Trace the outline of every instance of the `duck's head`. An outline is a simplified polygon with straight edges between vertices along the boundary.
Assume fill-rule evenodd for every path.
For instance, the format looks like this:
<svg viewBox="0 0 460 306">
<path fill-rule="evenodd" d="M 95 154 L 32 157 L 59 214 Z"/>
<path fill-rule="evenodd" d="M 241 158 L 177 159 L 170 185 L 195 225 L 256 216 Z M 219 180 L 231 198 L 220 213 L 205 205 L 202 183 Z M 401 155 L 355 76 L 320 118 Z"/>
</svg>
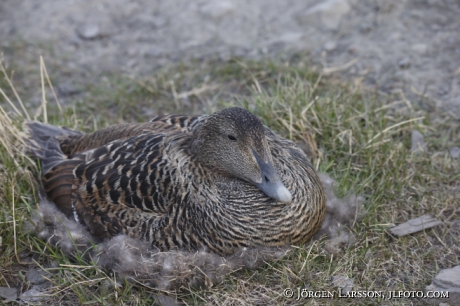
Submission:
<svg viewBox="0 0 460 306">
<path fill-rule="evenodd" d="M 264 127 L 260 119 L 245 109 L 235 107 L 222 110 L 211 114 L 198 132 L 192 146 L 193 152 L 201 164 L 205 166 L 212 171 L 218 172 L 221 174 L 235 177 L 244 180 L 253 184 L 270 197 L 278 201 L 285 203 L 290 203 L 292 198 L 291 194 L 281 181 L 273 166 L 272 158 L 264 130 Z"/>
</svg>

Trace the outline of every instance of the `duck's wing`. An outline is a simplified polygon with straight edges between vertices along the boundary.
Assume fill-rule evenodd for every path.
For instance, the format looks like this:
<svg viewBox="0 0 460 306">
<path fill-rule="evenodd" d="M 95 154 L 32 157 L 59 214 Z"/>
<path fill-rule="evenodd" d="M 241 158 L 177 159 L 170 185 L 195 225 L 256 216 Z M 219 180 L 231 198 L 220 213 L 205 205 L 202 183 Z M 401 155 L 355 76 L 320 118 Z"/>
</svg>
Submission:
<svg viewBox="0 0 460 306">
<path fill-rule="evenodd" d="M 134 123 L 118 124 L 107 127 L 90 134 L 71 134 L 69 133 L 58 136 L 57 139 L 59 141 L 63 154 L 70 155 L 76 154 L 103 146 L 115 140 L 120 140 L 150 132 L 161 133 L 170 133 L 178 131 L 186 132 L 191 130 L 205 118 L 205 116 L 168 115 L 165 115 L 154 118 L 150 122 L 142 123 Z"/>
<path fill-rule="evenodd" d="M 128 227 L 135 227 L 145 223 L 146 216 L 161 216 L 166 214 L 169 203 L 165 186 L 161 186 L 156 183 L 162 180 L 166 185 L 170 180 L 170 175 L 162 157 L 165 144 L 165 134 L 159 134 L 146 133 L 137 136 L 115 141 L 92 151 L 85 152 L 85 162 L 80 163 L 73 171 L 75 181 L 72 193 L 72 207 L 76 219 L 87 226 L 94 235 L 100 238 L 110 237 L 123 232 Z"/>
<path fill-rule="evenodd" d="M 170 159 L 165 152 L 172 145 L 179 147 L 177 158 L 184 162 L 189 156 L 187 152 L 191 138 L 184 133 L 177 132 L 172 134 L 150 132 L 120 140 L 113 141 L 96 149 L 83 152 L 62 161 L 44 176 L 44 185 L 47 193 L 60 209 L 84 225 L 97 237 L 102 239 L 122 233 L 127 234 L 148 233 L 147 226 L 161 226 L 161 220 L 165 218 L 171 208 L 171 204 L 179 203 L 181 193 L 177 188 L 182 185 L 176 181 L 181 179 L 177 165 L 171 164 Z"/>
<path fill-rule="evenodd" d="M 86 146 L 92 149 L 68 155 L 61 151 L 62 142 L 57 140 L 61 137 L 66 137 L 69 131 L 39 123 L 27 124 L 29 146 L 28 151 L 42 162 L 44 188 L 49 198 L 70 218 L 74 218 L 87 226 L 99 238 L 114 236 L 129 227 L 146 226 L 155 219 L 159 220 L 167 213 L 171 203 L 181 202 L 176 197 L 181 195 L 180 191 L 174 190 L 175 186 L 181 186 L 178 167 L 170 164 L 169 156 L 165 152 L 166 148 L 174 153 L 172 158 L 185 162 L 190 156 L 188 140 L 192 140 L 188 122 L 195 122 L 198 117 L 192 120 L 187 116 L 164 116 L 148 124 L 125 125 L 122 133 L 116 127 L 92 134 L 93 136 L 79 142 L 80 147 L 72 146 L 77 152 Z M 94 149 L 96 144 L 104 143 L 115 137 L 122 137 Z M 76 138 L 86 136 L 76 133 L 71 135 Z M 51 136 L 46 136 L 47 131 L 52 131 Z M 181 118 L 188 117 L 190 121 Z M 97 140 L 100 136 L 103 140 Z M 85 145 L 85 141 L 91 142 Z"/>
</svg>

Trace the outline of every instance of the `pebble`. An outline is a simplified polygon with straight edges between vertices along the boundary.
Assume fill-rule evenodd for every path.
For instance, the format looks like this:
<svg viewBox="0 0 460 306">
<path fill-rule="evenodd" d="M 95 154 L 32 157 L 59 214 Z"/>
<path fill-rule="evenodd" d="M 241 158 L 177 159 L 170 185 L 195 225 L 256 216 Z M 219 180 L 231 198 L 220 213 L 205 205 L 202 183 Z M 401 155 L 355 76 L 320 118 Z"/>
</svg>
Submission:
<svg viewBox="0 0 460 306">
<path fill-rule="evenodd" d="M 166 17 L 160 16 L 155 16 L 155 18 L 153 18 L 152 23 L 155 27 L 156 28 L 161 28 L 168 24 L 168 19 Z"/>
<path fill-rule="evenodd" d="M 427 4 L 431 6 L 433 6 L 437 4 L 438 4 L 438 0 L 427 0 Z"/>
<path fill-rule="evenodd" d="M 288 45 L 293 46 L 291 45 L 296 45 L 297 42 L 302 41 L 303 34 L 298 32 L 289 32 L 282 35 L 276 37 L 268 42 L 269 45 Z"/>
<path fill-rule="evenodd" d="M 333 285 L 341 289 L 341 293 L 345 295 L 351 291 L 353 287 L 354 283 L 353 279 L 348 278 L 347 276 L 340 275 L 338 276 L 332 276 L 332 281 Z"/>
<path fill-rule="evenodd" d="M 23 293 L 19 296 L 20 299 L 26 301 L 39 301 L 44 299 L 48 296 L 46 296 L 36 289 L 34 288 L 31 289 Z"/>
<path fill-rule="evenodd" d="M 441 84 L 438 89 L 438 95 L 442 96 L 447 94 L 449 93 L 451 88 L 450 89 L 450 84 L 446 83 L 442 84 Z"/>
<path fill-rule="evenodd" d="M 449 149 L 450 156 L 455 159 L 460 159 L 460 148 L 458 147 L 454 147 Z"/>
<path fill-rule="evenodd" d="M 131 18 L 127 23 L 130 27 L 134 28 L 139 27 L 145 27 L 153 29 L 158 29 L 162 28 L 167 25 L 168 21 L 167 17 L 157 15 L 145 14 L 139 14 L 131 17 Z"/>
<path fill-rule="evenodd" d="M 81 26 L 77 29 L 77 33 L 81 39 L 90 40 L 95 39 L 99 37 L 101 33 L 100 31 L 100 27 L 98 25 L 94 24 L 88 24 Z"/>
<path fill-rule="evenodd" d="M 408 235 L 443 224 L 443 222 L 435 218 L 430 215 L 426 214 L 408 221 L 392 228 L 388 230 L 394 235 L 401 237 Z"/>
<path fill-rule="evenodd" d="M 40 269 L 32 269 L 27 272 L 25 278 L 27 279 L 25 280 L 29 282 L 32 284 L 37 284 L 45 282 L 46 280 L 43 276 L 47 274 L 48 273 Z"/>
<path fill-rule="evenodd" d="M 419 131 L 415 130 L 413 130 L 411 136 L 411 152 L 414 153 L 418 153 L 422 152 L 426 150 L 426 145 L 424 141 L 424 137 Z"/>
<path fill-rule="evenodd" d="M 177 301 L 177 299 L 170 296 L 165 295 L 161 294 L 154 294 L 153 297 L 155 301 L 155 303 L 161 306 L 170 306 L 183 305 Z"/>
<path fill-rule="evenodd" d="M 11 301 L 13 301 L 17 299 L 17 288 L 1 287 L 0 288 L 0 297 L 3 298 L 5 303 Z"/>
<path fill-rule="evenodd" d="M 126 65 L 130 68 L 136 68 L 134 67 L 138 66 L 138 61 L 135 59 L 129 59 L 126 64 L 128 64 Z"/>
<path fill-rule="evenodd" d="M 408 57 L 405 57 L 401 59 L 398 62 L 398 66 L 402 69 L 406 69 L 410 67 L 410 61 Z"/>
<path fill-rule="evenodd" d="M 301 13 L 296 16 L 297 22 L 301 25 L 316 25 L 320 20 L 322 24 L 326 29 L 333 30 L 338 29 L 342 17 L 349 12 L 351 8 L 347 0 L 328 0 L 320 3 L 312 7 L 305 12 Z"/>
<path fill-rule="evenodd" d="M 65 82 L 61 83 L 57 86 L 57 91 L 63 96 L 69 96 L 74 95 L 80 93 L 80 90 L 74 85 L 69 81 L 63 81 Z"/>
<path fill-rule="evenodd" d="M 129 47 L 127 51 L 128 56 L 135 56 L 139 54 L 139 48 L 137 47 L 132 46 L 134 47 Z"/>
<path fill-rule="evenodd" d="M 199 9 L 201 13 L 214 19 L 218 19 L 233 12 L 235 9 L 235 5 L 232 3 L 228 1 L 209 1 L 211 2 L 205 4 Z"/>
<path fill-rule="evenodd" d="M 108 290 L 111 290 L 123 288 L 123 284 L 119 281 L 115 282 L 111 280 L 112 281 L 106 280 L 102 283 L 102 285 L 103 287 Z"/>
<path fill-rule="evenodd" d="M 325 43 L 323 47 L 324 49 L 325 50 L 330 52 L 331 51 L 335 50 L 337 47 L 337 42 L 333 41 L 329 41 Z"/>
<path fill-rule="evenodd" d="M 357 55 L 359 53 L 359 49 L 356 47 L 351 47 L 347 50 L 350 55 Z"/>
<path fill-rule="evenodd" d="M 439 272 L 435 277 L 430 285 L 426 287 L 426 291 L 438 291 L 449 292 L 449 298 L 442 300 L 451 305 L 460 305 L 460 266 L 456 266 L 450 269 L 444 269 Z"/>
<path fill-rule="evenodd" d="M 366 34 L 372 31 L 373 28 L 371 24 L 366 22 L 365 22 L 360 25 L 360 33 L 365 34 Z"/>
<path fill-rule="evenodd" d="M 419 44 L 415 44 L 411 46 L 411 48 L 412 50 L 417 52 L 421 54 L 425 54 L 428 48 L 428 46 L 427 45 L 422 43 L 417 43 Z"/>
<path fill-rule="evenodd" d="M 0 25 L 0 29 L 2 29 L 3 33 L 7 35 L 11 35 L 15 33 L 16 31 L 16 29 L 14 25 L 10 23 L 5 22 L 1 22 Z"/>
<path fill-rule="evenodd" d="M 144 55 L 148 57 L 157 57 L 163 55 L 164 53 L 163 49 L 159 48 L 161 47 L 154 46 L 152 46 L 146 50 L 145 51 Z"/>
</svg>

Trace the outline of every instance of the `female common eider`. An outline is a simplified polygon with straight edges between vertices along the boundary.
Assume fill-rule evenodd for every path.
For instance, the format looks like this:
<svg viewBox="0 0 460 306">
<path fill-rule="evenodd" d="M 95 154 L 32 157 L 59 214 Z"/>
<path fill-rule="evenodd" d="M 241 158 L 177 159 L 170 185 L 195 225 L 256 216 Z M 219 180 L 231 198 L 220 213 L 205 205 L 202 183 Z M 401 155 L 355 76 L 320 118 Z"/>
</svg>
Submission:
<svg viewBox="0 0 460 306">
<path fill-rule="evenodd" d="M 241 247 L 274 246 L 303 243 L 310 239 L 320 227 L 325 215 L 325 196 L 321 182 L 304 152 L 292 142 L 275 134 L 254 115 L 245 109 L 236 107 L 222 110 L 209 115 L 193 116 L 165 115 L 157 117 L 146 123 L 115 125 L 87 134 L 35 122 L 26 122 L 28 153 L 41 160 L 44 188 L 47 195 L 63 213 L 81 223 L 98 239 L 102 240 L 121 234 L 143 239 L 163 251 L 174 249 L 194 250 L 205 249 L 223 255 L 231 254 Z"/>
</svg>

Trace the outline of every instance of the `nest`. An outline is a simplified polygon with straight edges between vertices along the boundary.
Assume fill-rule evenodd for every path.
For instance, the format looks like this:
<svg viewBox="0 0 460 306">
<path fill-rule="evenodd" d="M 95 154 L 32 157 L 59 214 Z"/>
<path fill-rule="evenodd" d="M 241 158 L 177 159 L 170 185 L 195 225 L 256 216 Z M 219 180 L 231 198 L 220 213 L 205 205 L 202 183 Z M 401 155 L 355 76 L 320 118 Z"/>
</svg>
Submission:
<svg viewBox="0 0 460 306">
<path fill-rule="evenodd" d="M 25 223 L 25 230 L 36 234 L 39 238 L 60 249 L 66 254 L 71 257 L 78 254 L 102 267 L 117 273 L 121 276 L 162 290 L 173 290 L 182 287 L 207 288 L 221 282 L 227 274 L 242 269 L 254 269 L 261 266 L 266 262 L 272 261 L 282 257 L 291 250 L 292 246 L 278 247 L 264 247 L 242 248 L 238 250 L 232 255 L 225 257 L 203 250 L 193 252 L 180 250 L 171 250 L 167 252 L 162 252 L 154 248 L 145 241 L 124 235 L 120 235 L 101 243 L 96 243 L 96 239 L 87 231 L 85 227 L 68 218 L 51 202 L 42 198 L 39 203 L 39 208 L 32 217 L 32 223 Z M 355 239 L 350 229 L 356 220 L 363 215 L 363 198 L 352 195 L 341 199 L 337 198 L 333 190 L 335 181 L 325 174 L 320 175 L 325 189 L 327 201 L 327 211 L 324 223 L 314 239 L 327 236 L 325 247 L 327 252 L 334 253 L 340 251 L 340 246 L 352 246 Z"/>
</svg>

